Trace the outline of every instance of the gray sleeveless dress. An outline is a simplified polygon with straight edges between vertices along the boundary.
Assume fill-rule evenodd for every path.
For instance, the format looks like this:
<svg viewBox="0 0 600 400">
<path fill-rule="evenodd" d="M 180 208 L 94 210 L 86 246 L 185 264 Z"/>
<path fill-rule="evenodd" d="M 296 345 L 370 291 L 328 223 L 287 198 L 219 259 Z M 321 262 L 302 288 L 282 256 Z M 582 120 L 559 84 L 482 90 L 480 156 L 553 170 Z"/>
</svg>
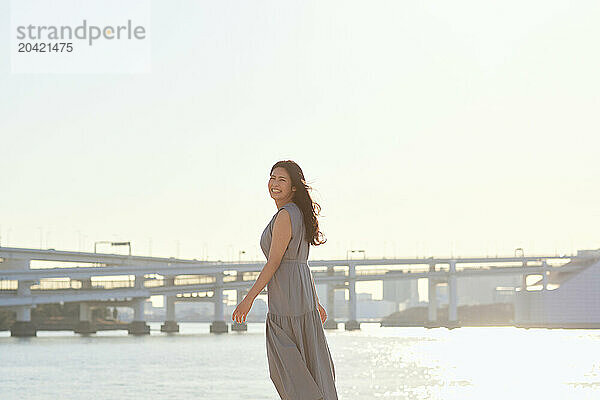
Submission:
<svg viewBox="0 0 600 400">
<path fill-rule="evenodd" d="M 309 251 L 309 243 L 305 238 L 305 226 L 300 208 L 293 202 L 289 202 L 279 209 L 262 233 L 260 243 L 262 251 L 268 260 L 274 222 L 277 215 L 284 208 L 289 212 L 292 225 L 292 236 L 279 267 L 267 285 L 268 299 L 268 311 L 266 321 L 266 347 L 270 377 L 282 400 L 338 400 L 335 384 L 335 370 L 317 306 L 317 298 L 313 284 L 313 278 L 307 262 Z"/>
</svg>

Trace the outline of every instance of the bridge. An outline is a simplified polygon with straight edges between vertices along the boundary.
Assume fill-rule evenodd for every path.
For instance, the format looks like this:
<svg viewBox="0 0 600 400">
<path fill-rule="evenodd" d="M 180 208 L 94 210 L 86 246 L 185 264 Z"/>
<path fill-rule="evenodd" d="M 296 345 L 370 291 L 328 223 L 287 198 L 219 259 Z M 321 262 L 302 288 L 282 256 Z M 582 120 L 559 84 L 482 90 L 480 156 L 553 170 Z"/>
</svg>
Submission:
<svg viewBox="0 0 600 400">
<path fill-rule="evenodd" d="M 91 318 L 91 307 L 106 306 L 127 306 L 133 308 L 134 318 L 127 328 L 130 334 L 149 334 L 150 330 L 144 315 L 144 303 L 150 296 L 165 295 L 166 317 L 160 330 L 164 332 L 179 332 L 179 327 L 175 317 L 175 303 L 187 301 L 209 301 L 214 303 L 214 317 L 210 327 L 211 333 L 226 333 L 229 329 L 224 317 L 223 290 L 235 290 L 239 300 L 248 292 L 266 262 L 236 262 L 206 261 L 126 255 L 19 248 L 0 247 L 0 307 L 16 310 L 16 321 L 10 328 L 12 336 L 35 336 L 38 328 L 31 320 L 31 309 L 39 304 L 79 303 L 79 322 L 73 331 L 83 334 L 95 333 L 97 329 Z M 584 250 L 572 255 L 454 258 L 431 258 L 308 260 L 316 284 L 327 284 L 328 319 L 325 324 L 325 329 L 337 329 L 334 306 L 334 290 L 348 290 L 348 319 L 345 323 L 345 330 L 361 329 L 356 317 L 356 281 L 400 280 L 428 278 L 428 320 L 434 325 L 437 319 L 436 285 L 447 284 L 449 296 L 448 328 L 457 322 L 457 278 L 521 273 L 523 281 L 520 290 L 527 290 L 527 275 L 538 275 L 541 290 L 548 290 L 549 280 L 558 275 L 576 274 L 600 259 L 599 252 Z M 246 323 L 232 322 L 232 331 L 247 331 Z"/>
</svg>

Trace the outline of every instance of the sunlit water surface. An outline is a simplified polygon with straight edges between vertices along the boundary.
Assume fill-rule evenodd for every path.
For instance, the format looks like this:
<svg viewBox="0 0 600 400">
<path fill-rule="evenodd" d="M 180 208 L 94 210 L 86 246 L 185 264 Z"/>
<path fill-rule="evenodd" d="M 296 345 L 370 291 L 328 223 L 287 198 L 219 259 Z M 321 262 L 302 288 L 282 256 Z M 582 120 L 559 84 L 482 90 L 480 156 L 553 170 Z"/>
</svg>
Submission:
<svg viewBox="0 0 600 400">
<path fill-rule="evenodd" d="M 374 323 L 362 323 L 360 331 L 344 331 L 342 323 L 337 331 L 326 330 L 326 334 L 336 369 L 336 382 L 340 400 L 385 398 L 402 399 L 600 399 L 600 330 L 557 330 L 493 327 L 448 329 L 402 328 L 383 328 Z M 0 399 L 189 399 L 280 399 L 269 378 L 263 324 L 251 322 L 246 333 L 209 334 L 209 323 L 180 323 L 180 334 L 169 335 L 160 333 L 160 323 L 151 323 L 151 336 L 129 336 L 126 331 L 106 331 L 86 337 L 67 332 L 39 332 L 36 338 L 11 338 L 9 332 L 0 332 Z"/>
</svg>

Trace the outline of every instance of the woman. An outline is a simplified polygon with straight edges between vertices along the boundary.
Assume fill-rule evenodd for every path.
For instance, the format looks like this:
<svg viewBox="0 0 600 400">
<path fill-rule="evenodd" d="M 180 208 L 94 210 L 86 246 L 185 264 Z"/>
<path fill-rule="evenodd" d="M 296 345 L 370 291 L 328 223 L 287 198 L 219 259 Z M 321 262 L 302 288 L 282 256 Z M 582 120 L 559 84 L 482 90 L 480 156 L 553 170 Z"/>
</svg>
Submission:
<svg viewBox="0 0 600 400">
<path fill-rule="evenodd" d="M 262 233 L 260 244 L 263 252 L 268 260 L 251 289 L 233 312 L 232 320 L 243 323 L 256 297 L 267 284 L 268 300 L 268 310 L 266 322 L 266 347 L 270 377 L 282 400 L 337 400 L 334 365 L 324 332 L 323 325 L 327 317 L 325 310 L 319 303 L 313 278 L 307 262 L 310 244 L 319 245 L 326 242 L 318 239 L 321 234 L 316 216 L 320 208 L 310 197 L 302 170 L 294 161 L 278 161 L 272 168 L 268 186 L 270 195 L 275 201 L 278 210 Z"/>
</svg>

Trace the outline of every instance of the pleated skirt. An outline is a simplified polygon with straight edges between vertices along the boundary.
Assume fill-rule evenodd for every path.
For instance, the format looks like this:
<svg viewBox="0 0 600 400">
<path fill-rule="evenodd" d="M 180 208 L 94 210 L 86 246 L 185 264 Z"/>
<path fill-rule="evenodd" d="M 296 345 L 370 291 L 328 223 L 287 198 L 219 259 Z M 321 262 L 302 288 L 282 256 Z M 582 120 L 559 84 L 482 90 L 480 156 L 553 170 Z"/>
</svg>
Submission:
<svg viewBox="0 0 600 400">
<path fill-rule="evenodd" d="M 268 311 L 266 321 L 266 347 L 270 377 L 282 400 L 338 400 L 335 384 L 335 368 L 328 345 L 318 309 L 314 309 L 301 315 L 290 316 L 274 314 Z"/>
</svg>

